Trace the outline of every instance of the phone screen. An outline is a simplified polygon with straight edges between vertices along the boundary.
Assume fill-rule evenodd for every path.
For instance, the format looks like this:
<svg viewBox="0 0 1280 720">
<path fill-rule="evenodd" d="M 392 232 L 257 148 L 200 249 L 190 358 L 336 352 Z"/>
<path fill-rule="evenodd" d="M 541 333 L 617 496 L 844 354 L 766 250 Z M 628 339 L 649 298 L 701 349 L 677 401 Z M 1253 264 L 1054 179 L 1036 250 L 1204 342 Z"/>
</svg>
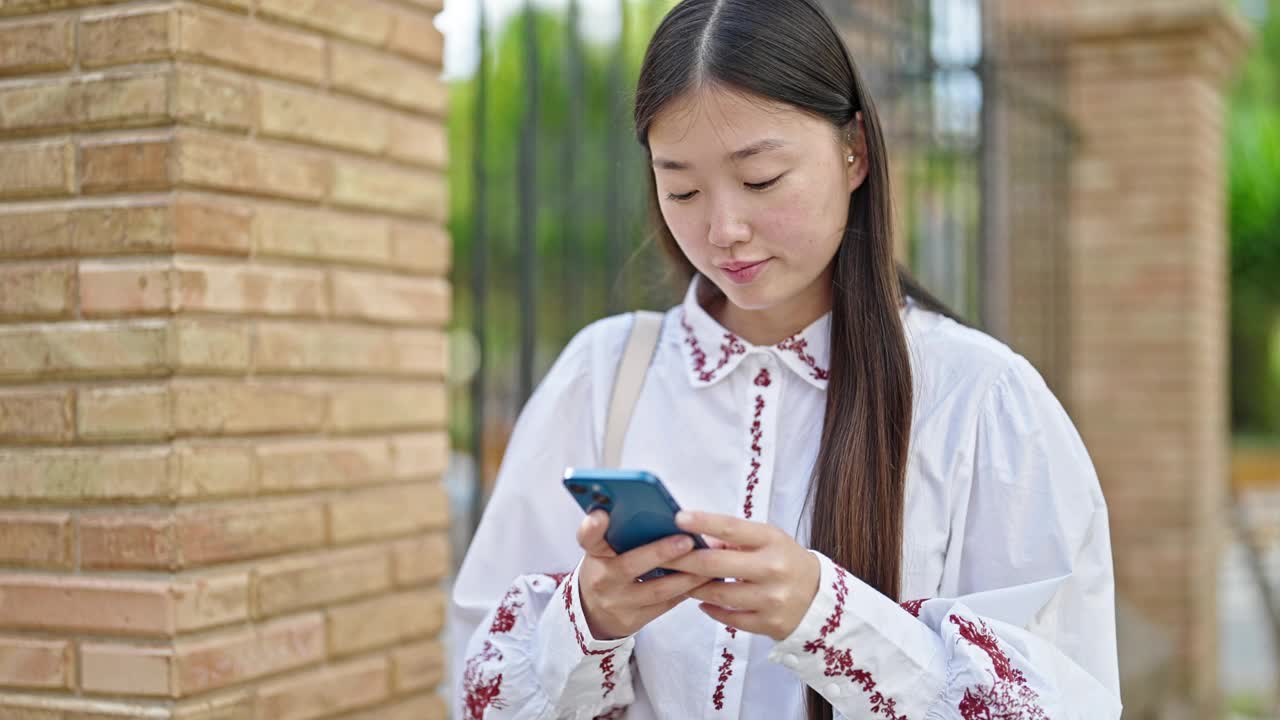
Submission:
<svg viewBox="0 0 1280 720">
<path fill-rule="evenodd" d="M 682 531 L 676 526 L 675 517 L 680 508 L 668 490 L 654 474 L 642 470 L 584 469 L 568 468 L 564 477 L 564 485 L 585 513 L 601 508 L 610 514 L 610 522 L 604 538 L 613 550 L 620 554 L 675 534 L 690 535 L 696 548 L 707 548 L 707 544 L 700 536 Z M 650 579 L 674 572 L 660 568 L 640 579 Z"/>
</svg>

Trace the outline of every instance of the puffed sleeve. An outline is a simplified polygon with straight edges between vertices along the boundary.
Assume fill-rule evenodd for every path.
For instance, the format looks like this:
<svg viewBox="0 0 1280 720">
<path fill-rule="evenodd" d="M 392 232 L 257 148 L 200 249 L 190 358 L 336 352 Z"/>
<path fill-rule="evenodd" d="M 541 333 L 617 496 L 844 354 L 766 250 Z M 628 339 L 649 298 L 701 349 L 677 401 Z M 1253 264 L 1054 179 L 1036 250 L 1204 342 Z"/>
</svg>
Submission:
<svg viewBox="0 0 1280 720">
<path fill-rule="evenodd" d="M 972 475 L 966 504 L 955 523 L 949 553 L 961 553 L 952 596 L 894 602 L 816 551 L 822 568 L 819 591 L 801 624 L 771 651 L 770 659 L 791 668 L 847 718 L 950 720 L 1001 718 L 1105 720 L 1120 717 L 1112 564 L 1107 512 L 1093 465 L 1068 415 L 1030 364 L 1016 355 L 987 391 L 976 422 Z"/>
<path fill-rule="evenodd" d="M 484 718 L 593 718 L 633 702 L 629 660 L 635 639 L 600 641 L 592 638 L 581 609 L 576 570 L 582 555 L 575 535 L 583 513 L 560 484 L 566 466 L 595 467 L 599 461 L 601 390 L 611 388 L 613 367 L 607 358 L 620 352 L 631 323 L 623 317 L 603 320 L 583 330 L 567 346 L 522 411 L 515 425 L 493 492 L 456 579 L 449 609 L 454 716 L 468 720 Z"/>
</svg>

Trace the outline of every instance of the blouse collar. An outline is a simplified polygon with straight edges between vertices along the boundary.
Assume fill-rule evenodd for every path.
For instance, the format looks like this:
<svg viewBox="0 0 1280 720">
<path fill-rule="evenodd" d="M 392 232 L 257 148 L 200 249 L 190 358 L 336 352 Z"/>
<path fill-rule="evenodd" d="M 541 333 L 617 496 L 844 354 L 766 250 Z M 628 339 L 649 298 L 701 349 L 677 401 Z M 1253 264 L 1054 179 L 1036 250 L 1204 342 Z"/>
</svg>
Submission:
<svg viewBox="0 0 1280 720">
<path fill-rule="evenodd" d="M 770 353 L 814 387 L 825 390 L 828 382 L 830 332 L 830 312 L 826 313 L 801 331 L 772 346 L 759 346 L 753 345 L 727 330 L 704 309 L 699 301 L 699 283 L 704 281 L 700 275 L 695 275 L 690 284 L 679 312 L 679 334 L 691 385 L 696 388 L 709 386 L 730 375 L 742 360 L 751 354 Z"/>
</svg>

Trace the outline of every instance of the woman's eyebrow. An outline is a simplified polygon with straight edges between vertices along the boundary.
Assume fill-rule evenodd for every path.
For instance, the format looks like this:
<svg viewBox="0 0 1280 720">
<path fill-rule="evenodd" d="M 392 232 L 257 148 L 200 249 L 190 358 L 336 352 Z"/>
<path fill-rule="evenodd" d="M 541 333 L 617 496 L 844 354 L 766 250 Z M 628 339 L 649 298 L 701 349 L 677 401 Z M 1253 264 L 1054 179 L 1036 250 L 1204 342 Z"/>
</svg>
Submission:
<svg viewBox="0 0 1280 720">
<path fill-rule="evenodd" d="M 755 155 L 768 151 L 782 148 L 787 144 L 780 139 L 766 138 L 734 151 L 728 155 L 728 159 L 735 163 Z M 678 161 L 655 157 L 652 162 L 653 167 L 661 169 L 678 171 L 691 169 L 691 164 Z"/>
<path fill-rule="evenodd" d="M 766 138 L 735 151 L 729 155 L 729 159 L 734 162 L 737 162 L 757 154 L 768 151 L 783 148 L 786 143 L 778 139 Z"/>
</svg>

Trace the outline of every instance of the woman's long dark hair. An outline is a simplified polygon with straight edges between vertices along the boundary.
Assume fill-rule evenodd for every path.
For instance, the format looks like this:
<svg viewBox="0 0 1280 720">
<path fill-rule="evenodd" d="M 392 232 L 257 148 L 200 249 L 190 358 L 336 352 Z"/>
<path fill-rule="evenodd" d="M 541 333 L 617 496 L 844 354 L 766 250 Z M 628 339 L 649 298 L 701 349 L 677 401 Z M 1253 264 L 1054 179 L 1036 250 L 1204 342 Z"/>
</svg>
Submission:
<svg viewBox="0 0 1280 720">
<path fill-rule="evenodd" d="M 808 494 L 813 510 L 809 544 L 888 597 L 899 601 L 904 489 L 912 411 L 912 374 L 899 309 L 904 292 L 922 307 L 953 315 L 895 263 L 889 173 L 884 140 L 877 112 L 847 48 L 827 16 L 813 0 L 683 0 L 666 15 L 649 44 L 638 80 L 634 120 L 638 139 L 648 152 L 648 132 L 657 115 L 674 99 L 709 84 L 787 104 L 826 120 L 842 132 L 862 113 L 869 168 L 865 182 L 850 195 L 848 226 L 834 259 L 829 382 L 821 446 Z M 658 241 L 686 285 L 696 271 L 677 244 L 661 215 L 651 172 L 650 207 Z M 830 720 L 833 708 L 810 688 L 807 705 L 810 720 Z"/>
</svg>

